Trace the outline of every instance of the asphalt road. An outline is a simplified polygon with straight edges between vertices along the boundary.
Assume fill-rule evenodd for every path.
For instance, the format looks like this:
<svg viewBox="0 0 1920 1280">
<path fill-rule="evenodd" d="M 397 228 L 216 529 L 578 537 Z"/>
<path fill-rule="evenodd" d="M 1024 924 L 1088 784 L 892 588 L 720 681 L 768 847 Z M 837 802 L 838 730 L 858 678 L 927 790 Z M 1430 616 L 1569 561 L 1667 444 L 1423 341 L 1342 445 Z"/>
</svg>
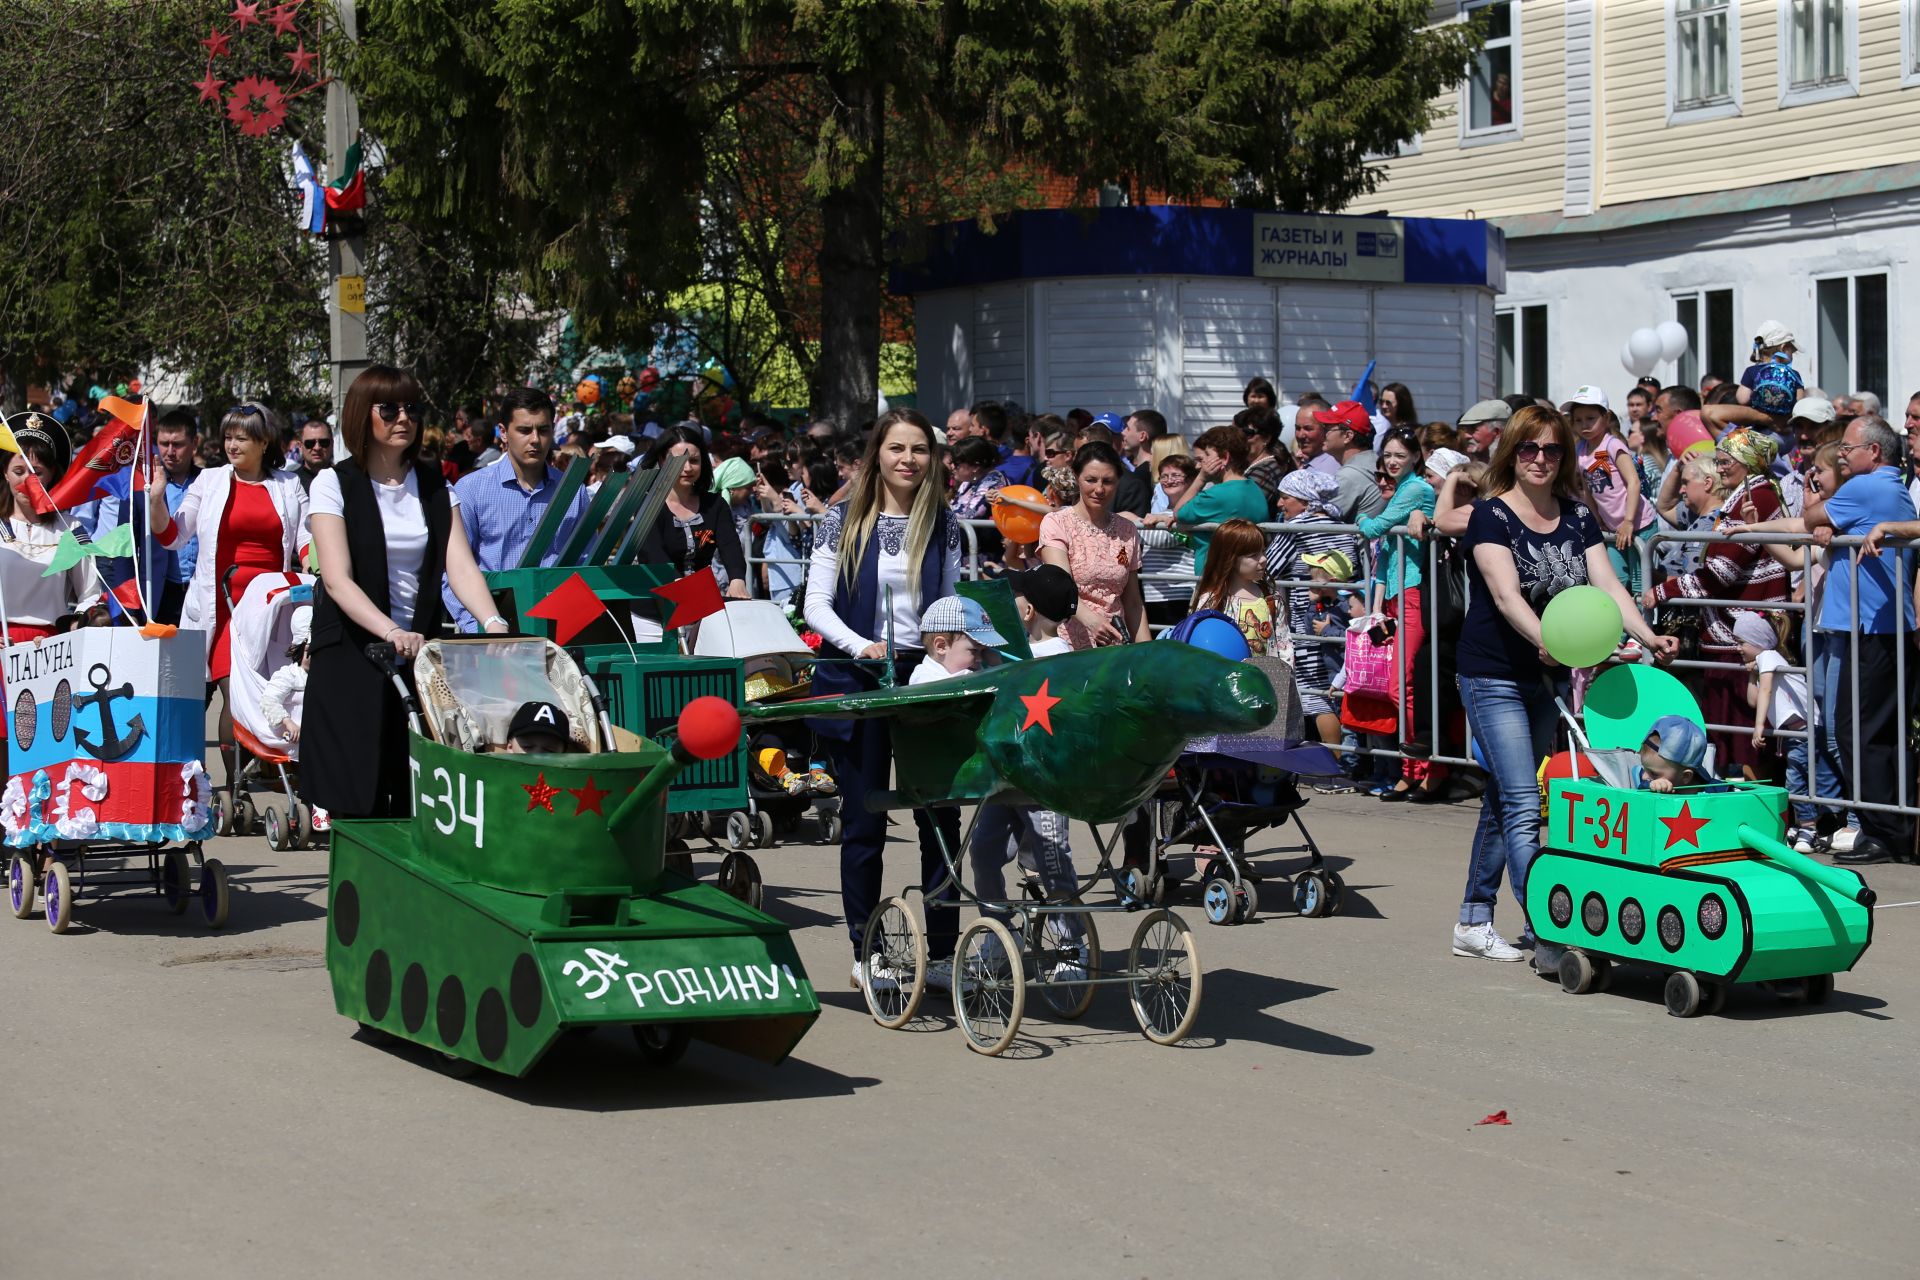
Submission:
<svg viewBox="0 0 1920 1280">
<path fill-rule="evenodd" d="M 0 1023 L 3 1276 L 321 1276 L 826 1275 L 1271 1276 L 1913 1276 L 1916 1266 L 1920 1117 L 1911 1088 L 1920 1046 L 1920 905 L 1880 909 L 1873 946 L 1823 1009 L 1737 989 L 1722 1016 L 1683 1021 L 1665 1015 L 1654 978 L 1618 978 L 1611 993 L 1573 998 L 1519 966 L 1449 956 L 1473 809 L 1391 810 L 1356 798 L 1316 798 L 1307 816 L 1353 893 L 1347 914 L 1321 921 L 1295 918 L 1270 886 L 1257 923 L 1215 929 L 1188 898 L 1206 976 L 1197 1036 L 1177 1049 L 1147 1043 L 1113 988 L 1075 1025 L 1030 1013 L 1022 1039 L 998 1061 L 972 1055 L 944 1015 L 906 1032 L 877 1028 L 849 987 L 833 851 L 792 847 L 764 853 L 773 910 L 792 924 L 826 1009 L 791 1061 L 770 1069 L 697 1044 L 678 1068 L 651 1073 L 616 1034 L 563 1040 L 527 1080 L 443 1078 L 410 1049 L 371 1044 L 333 1012 L 323 963 L 324 853 L 271 854 L 260 839 L 214 841 L 237 885 L 231 926 L 209 934 L 144 897 L 84 907 L 73 933 L 0 918 Z M 1920 869 L 1894 866 L 1868 875 L 1886 904 L 1920 901 Z M 1108 916 L 1103 940 L 1124 947 L 1126 922 Z M 1475 1125 L 1502 1110 L 1510 1126 Z"/>
</svg>

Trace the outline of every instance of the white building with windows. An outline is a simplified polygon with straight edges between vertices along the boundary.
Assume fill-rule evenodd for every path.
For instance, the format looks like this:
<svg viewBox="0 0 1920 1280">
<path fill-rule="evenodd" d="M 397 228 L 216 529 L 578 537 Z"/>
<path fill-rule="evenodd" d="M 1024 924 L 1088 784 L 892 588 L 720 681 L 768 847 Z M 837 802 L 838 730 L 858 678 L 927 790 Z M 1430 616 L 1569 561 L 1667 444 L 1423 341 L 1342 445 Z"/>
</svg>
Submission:
<svg viewBox="0 0 1920 1280">
<path fill-rule="evenodd" d="M 1920 147 L 1920 0 L 1452 0 L 1433 7 L 1437 23 L 1485 10 L 1490 37 L 1469 79 L 1444 101 L 1433 129 L 1381 163 L 1387 182 L 1365 205 L 1401 216 L 1488 218 L 1507 235 L 1507 289 L 1496 305 L 1497 389 L 1561 397 L 1584 381 L 1627 390 L 1618 351 L 1632 329 L 1677 319 L 1694 337 L 1686 355 L 1655 370 L 1663 380 L 1696 384 L 1704 374 L 1738 377 L 1759 324 L 1777 319 L 1796 333 L 1805 380 L 1836 395 L 1866 389 L 1895 404 L 1920 387 L 1920 354 L 1901 342 L 1920 329 Z"/>
</svg>

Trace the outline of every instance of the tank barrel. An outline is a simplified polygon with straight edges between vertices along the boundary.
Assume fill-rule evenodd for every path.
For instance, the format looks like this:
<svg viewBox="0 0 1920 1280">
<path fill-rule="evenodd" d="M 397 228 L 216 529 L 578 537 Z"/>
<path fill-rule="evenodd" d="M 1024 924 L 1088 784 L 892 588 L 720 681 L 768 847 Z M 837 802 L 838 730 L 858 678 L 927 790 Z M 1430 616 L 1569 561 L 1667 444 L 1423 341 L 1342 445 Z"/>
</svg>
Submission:
<svg viewBox="0 0 1920 1280">
<path fill-rule="evenodd" d="M 1747 846 L 1782 868 L 1866 906 L 1872 907 L 1876 896 L 1872 890 L 1847 873 L 1820 863 L 1796 851 L 1779 840 L 1742 823 L 1738 829 L 1739 836 Z"/>
<path fill-rule="evenodd" d="M 608 819 L 608 829 L 618 834 L 647 812 L 665 791 L 683 767 L 694 762 L 695 757 L 676 741 L 669 753 L 646 774 L 630 796 L 621 802 Z"/>
<path fill-rule="evenodd" d="M 697 761 L 718 759 L 737 749 L 741 734 L 741 721 L 737 709 L 724 699 L 712 695 L 693 699 L 683 708 L 677 722 L 677 732 L 667 755 L 649 771 L 631 795 L 619 805 L 609 819 L 609 829 L 618 834 L 651 808 L 682 768 Z"/>
</svg>

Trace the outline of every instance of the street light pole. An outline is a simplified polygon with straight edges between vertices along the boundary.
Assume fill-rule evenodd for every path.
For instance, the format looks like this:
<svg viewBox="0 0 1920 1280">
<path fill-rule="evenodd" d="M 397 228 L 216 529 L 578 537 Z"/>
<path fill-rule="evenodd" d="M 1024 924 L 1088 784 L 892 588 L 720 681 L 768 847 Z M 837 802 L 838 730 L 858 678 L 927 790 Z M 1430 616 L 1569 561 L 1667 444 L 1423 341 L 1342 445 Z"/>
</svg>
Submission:
<svg viewBox="0 0 1920 1280">
<path fill-rule="evenodd" d="M 351 213 L 342 219 L 342 230 L 352 234 L 329 235 L 329 324 L 331 363 L 331 400 L 336 419 L 343 405 L 347 387 L 368 364 L 365 315 L 364 248 L 364 219 Z M 335 76 L 326 87 L 325 146 L 328 166 L 338 167 L 360 135 L 357 103 L 346 82 Z M 343 38 L 357 42 L 356 0 L 334 0 L 334 19 Z"/>
</svg>

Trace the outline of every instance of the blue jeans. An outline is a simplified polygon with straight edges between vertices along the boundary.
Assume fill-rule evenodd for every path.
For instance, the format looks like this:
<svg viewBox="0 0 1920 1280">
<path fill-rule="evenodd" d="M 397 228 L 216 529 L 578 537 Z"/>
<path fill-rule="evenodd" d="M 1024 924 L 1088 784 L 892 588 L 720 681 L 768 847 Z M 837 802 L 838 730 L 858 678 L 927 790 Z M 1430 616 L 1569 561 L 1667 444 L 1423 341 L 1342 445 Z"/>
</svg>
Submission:
<svg viewBox="0 0 1920 1280">
<path fill-rule="evenodd" d="M 982 805 L 976 817 L 969 854 L 981 915 L 1008 922 L 1008 913 L 985 905 L 990 902 L 1008 902 L 1005 867 L 1017 858 L 1021 866 L 1035 872 L 1048 902 L 1070 902 L 1079 891 L 1079 881 L 1071 860 L 1067 818 L 1049 810 L 989 802 Z M 1055 933 L 1078 943 L 1082 932 L 1080 915 L 1060 915 Z"/>
<path fill-rule="evenodd" d="M 1808 740 L 1800 738 L 1785 739 L 1785 785 L 1790 797 L 1807 794 Z M 1812 829 L 1817 819 L 1817 808 L 1809 801 L 1789 801 L 1793 825 Z"/>
<path fill-rule="evenodd" d="M 1818 726 L 1813 736 L 1812 761 L 1803 760 L 1803 769 L 1810 764 L 1814 789 L 1812 794 L 1823 799 L 1842 800 L 1846 797 L 1845 768 L 1841 753 L 1838 726 L 1841 692 L 1841 658 L 1848 641 L 1845 633 L 1815 630 L 1812 656 L 1809 661 L 1811 694 L 1817 705 Z M 1824 806 L 1844 815 L 1848 826 L 1858 828 L 1858 816 L 1850 811 L 1834 806 Z"/>
<path fill-rule="evenodd" d="M 1459 676 L 1458 687 L 1470 730 L 1487 766 L 1488 779 L 1473 843 L 1468 881 L 1459 919 L 1464 926 L 1491 922 L 1503 871 L 1524 911 L 1526 874 L 1540 844 L 1540 797 L 1537 775 L 1541 760 L 1552 752 L 1557 712 L 1547 686 L 1536 680 L 1525 684 L 1501 678 Z"/>
</svg>

